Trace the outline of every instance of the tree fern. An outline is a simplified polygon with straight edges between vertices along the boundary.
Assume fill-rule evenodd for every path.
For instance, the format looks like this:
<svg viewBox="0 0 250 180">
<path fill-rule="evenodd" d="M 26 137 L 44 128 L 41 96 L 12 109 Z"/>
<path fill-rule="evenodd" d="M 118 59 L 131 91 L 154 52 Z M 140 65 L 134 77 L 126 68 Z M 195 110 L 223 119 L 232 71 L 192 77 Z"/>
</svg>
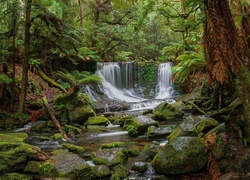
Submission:
<svg viewBox="0 0 250 180">
<path fill-rule="evenodd" d="M 190 80 L 190 78 L 194 77 L 195 74 L 199 72 L 205 72 L 205 62 L 204 53 L 202 52 L 192 52 L 188 51 L 183 54 L 179 55 L 176 60 L 180 61 L 179 62 L 178 65 L 174 66 L 172 69 L 172 71 L 175 82 L 182 83 L 186 82 Z"/>
</svg>

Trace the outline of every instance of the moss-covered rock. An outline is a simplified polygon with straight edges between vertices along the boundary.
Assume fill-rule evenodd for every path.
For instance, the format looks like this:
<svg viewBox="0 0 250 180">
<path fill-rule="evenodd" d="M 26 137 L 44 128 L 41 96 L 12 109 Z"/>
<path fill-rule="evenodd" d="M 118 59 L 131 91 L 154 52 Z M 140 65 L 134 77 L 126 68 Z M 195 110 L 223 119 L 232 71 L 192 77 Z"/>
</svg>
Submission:
<svg viewBox="0 0 250 180">
<path fill-rule="evenodd" d="M 24 143 L 23 141 L 27 139 L 27 137 L 28 137 L 26 133 L 6 133 L 4 134 L 0 134 L 0 174 L 8 173 L 11 172 L 20 171 L 24 169 L 26 165 L 26 163 L 28 159 L 41 160 L 46 160 L 47 158 L 44 152 L 43 152 L 37 147 L 30 145 Z"/>
<path fill-rule="evenodd" d="M 148 127 L 153 126 L 159 127 L 157 126 L 159 126 L 157 122 L 147 116 L 137 116 L 136 118 L 134 117 L 130 118 L 125 120 L 125 124 L 123 126 L 124 129 L 128 131 L 129 135 L 144 135 L 147 131 Z"/>
<path fill-rule="evenodd" d="M 48 177 L 65 177 L 76 180 L 80 180 L 84 179 L 89 180 L 95 179 L 96 177 L 95 173 L 92 167 L 86 163 L 87 162 L 75 154 L 68 152 L 64 150 L 60 150 L 60 151 L 53 152 L 53 156 L 48 160 L 41 164 L 39 168 L 39 173 L 41 176 Z"/>
<path fill-rule="evenodd" d="M 94 170 L 97 178 L 99 179 L 106 178 L 111 175 L 111 171 L 110 170 L 107 166 L 101 165 L 97 165 L 93 167 Z"/>
<path fill-rule="evenodd" d="M 74 134 L 80 134 L 82 131 L 82 129 L 80 128 L 68 125 L 66 125 L 63 127 L 65 132 L 69 134 L 73 133 Z"/>
<path fill-rule="evenodd" d="M 101 145 L 101 149 L 108 149 L 115 148 L 124 147 L 125 145 L 125 143 L 123 142 L 113 142 L 109 143 L 106 143 Z"/>
<path fill-rule="evenodd" d="M 135 157 L 139 155 L 141 151 L 140 150 L 139 148 L 135 147 L 127 150 L 129 157 Z"/>
<path fill-rule="evenodd" d="M 147 131 L 147 137 L 150 139 L 164 138 L 171 134 L 176 126 L 177 125 L 167 125 L 165 126 L 156 127 L 154 126 L 150 126 Z"/>
<path fill-rule="evenodd" d="M 78 154 L 83 154 L 85 150 L 83 147 L 72 144 L 66 143 L 62 143 L 60 148 L 62 149 L 66 149 L 70 152 L 72 152 Z"/>
<path fill-rule="evenodd" d="M 135 162 L 134 164 L 133 162 L 132 169 L 133 170 L 134 170 L 140 173 L 143 173 L 147 171 L 148 167 L 147 163 L 143 162 Z"/>
<path fill-rule="evenodd" d="M 101 116 L 89 117 L 86 123 L 85 122 L 85 126 L 92 125 L 102 125 L 106 126 L 110 123 L 108 119 L 102 115 Z"/>
<path fill-rule="evenodd" d="M 24 173 L 37 174 L 39 173 L 39 168 L 40 162 L 34 161 L 29 161 L 26 165 L 24 171 Z"/>
<path fill-rule="evenodd" d="M 172 104 L 170 104 L 166 102 L 164 102 L 156 107 L 153 112 L 154 114 L 155 119 L 161 121 L 174 120 L 182 120 L 183 116 L 184 116 L 184 112 L 182 110 L 182 104 L 181 102 L 177 102 Z"/>
<path fill-rule="evenodd" d="M 1 176 L 0 177 L 1 180 L 33 180 L 33 176 L 25 174 L 17 173 L 6 173 L 5 175 Z"/>
<path fill-rule="evenodd" d="M 89 119 L 87 118 L 93 117 L 95 116 L 95 112 L 94 111 L 90 105 L 86 105 L 84 106 L 76 107 L 75 109 L 69 112 L 69 117 L 71 122 L 74 122 L 79 124 L 84 125 L 84 123 Z"/>
<path fill-rule="evenodd" d="M 126 178 L 127 176 L 127 170 L 125 166 L 120 164 L 118 165 L 113 168 L 112 169 L 113 172 L 111 177 L 110 180 L 122 180 Z"/>
<path fill-rule="evenodd" d="M 144 146 L 144 150 L 146 154 L 150 159 L 153 158 L 154 158 L 154 157 L 157 153 L 160 148 L 160 144 L 157 144 L 152 142 L 150 143 L 149 143 Z"/>
<path fill-rule="evenodd" d="M 152 165 L 155 171 L 160 174 L 182 174 L 187 173 L 194 172 L 204 167 L 206 164 L 208 158 L 208 154 L 207 149 L 204 143 L 202 138 L 196 137 L 179 137 L 175 139 L 169 144 L 166 144 L 165 146 L 161 148 L 155 156 L 152 162 Z"/>
<path fill-rule="evenodd" d="M 171 141 L 179 136 L 198 136 L 202 137 L 205 133 L 209 132 L 210 130 L 220 124 L 215 120 L 213 118 L 202 116 L 185 116 L 184 119 L 184 121 L 176 127 L 172 133 L 166 138 L 170 141 Z"/>
<path fill-rule="evenodd" d="M 54 140 L 62 140 L 63 138 L 63 137 L 62 133 L 57 133 L 53 135 L 52 138 Z"/>
<path fill-rule="evenodd" d="M 110 149 L 100 149 L 98 150 L 94 153 L 92 153 L 92 158 L 93 162 L 97 165 L 105 165 L 109 167 L 113 167 L 119 164 L 121 164 L 125 163 L 128 159 L 128 157 L 127 150 L 123 148 L 114 148 Z"/>
</svg>

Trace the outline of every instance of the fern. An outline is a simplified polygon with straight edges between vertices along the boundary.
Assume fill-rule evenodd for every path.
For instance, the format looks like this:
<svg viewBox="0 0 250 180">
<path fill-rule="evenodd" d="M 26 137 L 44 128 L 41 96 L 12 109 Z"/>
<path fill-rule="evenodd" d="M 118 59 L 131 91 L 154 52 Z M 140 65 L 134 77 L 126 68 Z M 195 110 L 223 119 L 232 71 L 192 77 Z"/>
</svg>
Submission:
<svg viewBox="0 0 250 180">
<path fill-rule="evenodd" d="M 175 82 L 179 83 L 183 83 L 186 82 L 197 73 L 201 71 L 204 72 L 205 72 L 205 60 L 203 52 L 199 53 L 195 52 L 192 52 L 188 51 L 183 54 L 179 55 L 176 60 L 180 61 L 179 62 L 178 65 L 174 66 L 172 69 L 172 70 L 174 77 Z"/>
</svg>

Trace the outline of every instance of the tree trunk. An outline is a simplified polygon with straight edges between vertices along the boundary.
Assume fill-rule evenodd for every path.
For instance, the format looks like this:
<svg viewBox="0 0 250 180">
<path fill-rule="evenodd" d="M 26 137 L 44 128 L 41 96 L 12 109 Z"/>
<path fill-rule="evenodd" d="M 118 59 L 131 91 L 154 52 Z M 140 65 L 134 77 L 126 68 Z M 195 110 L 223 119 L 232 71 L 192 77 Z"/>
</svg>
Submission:
<svg viewBox="0 0 250 180">
<path fill-rule="evenodd" d="M 78 0 L 79 6 L 80 7 L 79 12 L 79 17 L 80 21 L 79 24 L 80 22 L 80 27 L 83 27 L 83 0 Z"/>
<path fill-rule="evenodd" d="M 243 126 L 241 127 L 243 131 L 243 135 L 244 141 L 247 145 L 248 144 L 250 143 L 250 91 L 250 74 L 247 68 L 246 67 L 242 67 L 242 68 L 238 74 L 237 79 L 236 77 L 235 84 L 236 90 L 243 106 L 243 115 L 242 119 L 243 123 Z"/>
<path fill-rule="evenodd" d="M 45 106 L 49 114 L 55 125 L 62 134 L 63 137 L 67 142 L 69 139 L 66 134 L 61 127 L 60 124 L 56 118 L 51 107 L 49 105 L 46 97 L 44 96 L 42 99 Z"/>
<path fill-rule="evenodd" d="M 22 73 L 22 79 L 21 83 L 22 83 L 21 89 L 19 106 L 18 113 L 19 115 L 23 115 L 22 114 L 25 110 L 26 97 L 27 91 L 26 93 L 28 82 L 28 76 L 29 60 L 29 56 L 30 38 L 30 30 L 31 8 L 32 0 L 27 0 L 26 3 L 26 11 L 25 28 L 25 34 L 24 51 L 24 57 L 22 63 L 23 72 Z"/>
</svg>

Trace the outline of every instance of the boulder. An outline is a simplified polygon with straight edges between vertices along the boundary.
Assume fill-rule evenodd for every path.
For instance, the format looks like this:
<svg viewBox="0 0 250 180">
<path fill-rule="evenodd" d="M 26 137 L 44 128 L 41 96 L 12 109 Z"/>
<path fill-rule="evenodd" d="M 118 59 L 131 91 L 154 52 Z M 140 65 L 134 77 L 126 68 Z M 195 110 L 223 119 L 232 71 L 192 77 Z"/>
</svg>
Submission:
<svg viewBox="0 0 250 180">
<path fill-rule="evenodd" d="M 125 125 L 124 123 L 123 127 L 126 131 L 127 130 L 130 135 L 144 135 L 147 131 L 148 127 L 153 126 L 159 127 L 158 123 L 149 117 L 141 115 L 135 118 L 126 119 L 125 121 Z"/>
<path fill-rule="evenodd" d="M 155 120 L 164 121 L 172 121 L 181 120 L 183 119 L 184 113 L 182 110 L 182 104 L 181 102 L 177 102 L 172 104 L 170 104 L 166 102 L 162 103 L 155 108 L 154 111 L 153 110 Z"/>
<path fill-rule="evenodd" d="M 102 125 L 106 126 L 110 124 L 108 123 L 110 123 L 108 119 L 102 115 L 100 116 L 89 117 L 86 123 L 85 122 L 85 126 L 92 125 Z"/>
<path fill-rule="evenodd" d="M 208 157 L 207 147 L 205 145 L 202 138 L 196 137 L 179 137 L 174 139 L 171 143 L 167 144 L 161 148 L 155 156 L 152 162 L 152 165 L 155 171 L 160 174 L 182 174 L 187 173 L 194 172 L 202 168 L 206 165 Z"/>
<path fill-rule="evenodd" d="M 39 175 L 47 177 L 65 177 L 76 180 L 83 180 L 81 179 L 87 180 L 91 180 L 96 178 L 96 176 L 95 171 L 94 171 L 92 166 L 88 165 L 86 161 L 75 154 L 71 153 L 66 150 L 57 150 L 53 152 L 54 155 L 48 160 L 41 164 L 39 168 Z"/>
<path fill-rule="evenodd" d="M 125 163 L 128 159 L 128 154 L 126 149 L 124 148 L 114 148 L 110 149 L 100 149 L 95 152 L 92 153 L 92 158 L 95 165 L 105 165 L 109 167 L 113 167 L 119 164 L 121 164 Z"/>
<path fill-rule="evenodd" d="M 91 117 L 95 116 L 95 113 L 90 105 L 87 105 L 83 106 L 77 107 L 71 111 L 69 111 L 69 117 L 71 122 L 77 123 L 83 125 L 87 121 L 89 117 Z"/>
<path fill-rule="evenodd" d="M 47 158 L 46 154 L 40 150 L 40 148 L 30 145 L 24 143 L 24 142 L 28 137 L 26 133 L 2 133 L 4 134 L 0 134 L 0 175 L 3 174 L 11 172 L 20 171 L 24 170 L 27 160 L 30 159 L 41 161 L 46 160 Z"/>
<path fill-rule="evenodd" d="M 166 138 L 170 141 L 171 141 L 179 136 L 202 136 L 206 133 L 208 132 L 215 127 L 219 125 L 219 122 L 215 120 L 212 118 L 204 116 L 185 116 L 184 119 L 184 121 L 176 127 L 172 133 Z"/>
<path fill-rule="evenodd" d="M 101 165 L 97 165 L 93 167 L 95 172 L 98 179 L 106 178 L 106 177 L 111 175 L 111 171 L 110 170 L 107 166 Z"/>
<path fill-rule="evenodd" d="M 175 125 L 163 125 L 159 127 L 151 126 L 149 127 L 147 131 L 147 137 L 150 139 L 165 138 L 172 133 L 174 129 L 177 126 Z"/>
</svg>

